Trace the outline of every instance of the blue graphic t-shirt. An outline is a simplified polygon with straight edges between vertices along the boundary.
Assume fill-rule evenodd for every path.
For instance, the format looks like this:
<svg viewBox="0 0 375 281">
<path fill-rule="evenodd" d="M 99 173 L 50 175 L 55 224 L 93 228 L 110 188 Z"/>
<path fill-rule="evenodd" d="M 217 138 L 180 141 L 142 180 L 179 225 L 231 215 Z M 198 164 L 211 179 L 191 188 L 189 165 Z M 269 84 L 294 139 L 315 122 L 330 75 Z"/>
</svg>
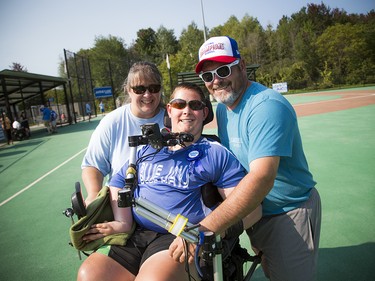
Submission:
<svg viewBox="0 0 375 281">
<path fill-rule="evenodd" d="M 188 147 L 176 151 L 172 151 L 167 148 L 163 148 L 160 152 L 143 160 L 137 165 L 138 177 L 138 186 L 134 193 L 135 198 L 141 197 L 145 198 L 175 215 L 180 214 L 188 218 L 189 222 L 195 224 L 200 222 L 211 210 L 206 207 L 202 201 L 201 188 L 204 184 L 211 182 L 219 188 L 235 187 L 244 176 L 246 172 L 239 162 L 230 151 L 217 142 L 210 141 L 205 138 L 201 138 L 198 142 Z M 128 165 L 126 164 L 118 173 L 114 175 L 108 185 L 120 188 L 124 188 L 126 171 Z M 134 217 L 137 223 L 143 227 L 163 233 L 168 232 L 163 229 L 133 212 Z M 138 159 L 156 151 L 151 146 L 144 146 L 138 150 Z"/>
</svg>

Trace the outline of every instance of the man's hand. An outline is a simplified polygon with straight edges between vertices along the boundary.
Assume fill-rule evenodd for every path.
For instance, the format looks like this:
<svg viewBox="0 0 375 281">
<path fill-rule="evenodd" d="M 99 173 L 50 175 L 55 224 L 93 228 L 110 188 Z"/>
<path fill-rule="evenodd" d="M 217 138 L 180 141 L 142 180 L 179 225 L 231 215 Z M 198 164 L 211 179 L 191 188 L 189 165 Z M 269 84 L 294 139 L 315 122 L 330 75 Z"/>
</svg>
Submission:
<svg viewBox="0 0 375 281">
<path fill-rule="evenodd" d="M 183 239 L 180 237 L 176 237 L 174 241 L 171 244 L 169 248 L 169 253 L 172 258 L 176 261 L 184 264 L 186 255 L 185 254 L 185 245 Z M 188 243 L 188 261 L 190 264 L 194 262 L 194 257 L 195 253 L 196 245 L 191 243 Z"/>
</svg>

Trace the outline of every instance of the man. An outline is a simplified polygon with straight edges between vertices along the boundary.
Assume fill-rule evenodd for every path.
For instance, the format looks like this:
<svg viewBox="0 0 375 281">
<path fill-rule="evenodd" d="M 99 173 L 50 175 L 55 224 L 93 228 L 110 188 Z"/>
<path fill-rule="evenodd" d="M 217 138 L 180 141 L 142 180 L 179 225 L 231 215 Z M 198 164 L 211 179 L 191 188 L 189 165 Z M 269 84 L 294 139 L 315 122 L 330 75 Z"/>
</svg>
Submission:
<svg viewBox="0 0 375 281">
<path fill-rule="evenodd" d="M 57 131 L 57 113 L 53 110 L 51 108 L 51 129 L 53 133 L 56 133 Z"/>
<path fill-rule="evenodd" d="M 88 117 L 90 123 L 91 117 L 91 107 L 89 102 L 87 102 L 85 106 L 86 114 Z"/>
<path fill-rule="evenodd" d="M 47 130 L 48 134 L 52 134 L 51 119 L 51 110 L 47 107 L 49 106 L 42 106 L 40 109 L 40 110 L 42 114 L 42 119 Z"/>
<path fill-rule="evenodd" d="M 321 216 L 320 198 L 304 154 L 295 111 L 289 102 L 280 94 L 258 83 L 248 80 L 245 61 L 241 58 L 237 42 L 228 36 L 212 37 L 202 45 L 199 51 L 199 62 L 196 67 L 196 71 L 204 82 L 211 95 L 219 102 L 216 113 L 219 136 L 223 144 L 233 152 L 248 171 L 248 173 L 225 201 L 213 212 L 201 222 L 201 229 L 221 232 L 229 226 L 250 213 L 261 203 L 263 208 L 263 218 L 247 231 L 255 251 L 263 251 L 262 265 L 266 276 L 272 280 L 313 280 L 316 272 L 320 232 Z"/>
</svg>

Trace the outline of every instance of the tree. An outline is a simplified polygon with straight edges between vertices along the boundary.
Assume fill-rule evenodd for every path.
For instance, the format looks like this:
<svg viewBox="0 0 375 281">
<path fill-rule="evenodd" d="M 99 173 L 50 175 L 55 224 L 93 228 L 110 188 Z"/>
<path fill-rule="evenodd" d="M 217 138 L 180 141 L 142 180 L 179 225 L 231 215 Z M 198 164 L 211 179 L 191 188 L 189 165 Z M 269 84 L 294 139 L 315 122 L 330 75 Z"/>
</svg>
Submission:
<svg viewBox="0 0 375 281">
<path fill-rule="evenodd" d="M 171 69 L 172 84 L 175 86 L 178 82 L 177 79 L 178 73 L 183 72 L 192 72 L 195 70 L 195 66 L 198 61 L 198 52 L 199 48 L 204 41 L 204 35 L 202 31 L 198 29 L 197 25 L 193 21 L 187 28 L 182 30 L 181 35 L 179 41 L 179 49 L 177 53 L 173 55 L 169 56 L 169 58 Z M 169 72 L 167 68 L 166 60 L 162 60 L 164 61 L 158 66 L 163 76 L 165 95 L 168 100 L 172 89 L 171 90 L 169 79 Z"/>
<path fill-rule="evenodd" d="M 296 37 L 295 37 L 293 57 L 294 62 L 297 63 L 301 62 L 302 66 L 306 67 L 305 71 L 308 75 L 305 77 L 309 80 L 305 83 L 315 83 L 319 80 L 319 75 L 320 61 L 317 59 L 315 42 L 317 37 L 314 31 L 314 26 L 312 21 L 309 20 L 303 23 L 302 23 L 298 30 Z M 301 86 L 297 88 L 302 88 Z"/>
<path fill-rule="evenodd" d="M 135 41 L 134 48 L 136 52 L 140 55 L 143 60 L 154 62 L 157 56 L 156 52 L 156 36 L 155 31 L 151 28 L 147 28 L 149 29 L 140 29 L 137 33 L 137 38 Z"/>
<path fill-rule="evenodd" d="M 78 53 L 86 53 L 87 57 L 89 58 L 92 78 L 94 79 L 94 83 L 96 87 L 103 86 L 114 86 L 113 90 L 116 97 L 123 93 L 123 83 L 127 75 L 127 73 L 132 63 L 131 59 L 129 56 L 123 39 L 109 35 L 109 37 L 100 36 L 95 38 L 95 44 L 93 48 L 89 50 L 82 50 Z"/>
<path fill-rule="evenodd" d="M 197 25 L 193 21 L 188 27 L 181 32 L 181 35 L 179 40 L 180 44 L 180 50 L 177 55 L 180 57 L 179 62 L 179 72 L 195 71 L 195 66 L 198 61 L 198 52 L 200 47 L 204 41 L 204 35 L 202 30 L 198 29 Z"/>
<path fill-rule="evenodd" d="M 156 54 L 158 55 L 156 58 L 156 63 L 158 64 L 162 63 L 165 59 L 167 54 L 171 55 L 175 54 L 179 50 L 179 46 L 178 41 L 175 36 L 173 30 L 169 30 L 162 26 L 160 26 L 155 35 L 156 39 Z"/>
<path fill-rule="evenodd" d="M 19 63 L 15 62 L 13 62 L 11 66 L 9 66 L 11 70 L 15 71 L 24 72 L 28 72 L 27 68 L 23 66 Z"/>
<path fill-rule="evenodd" d="M 349 77 L 360 69 L 362 69 L 362 63 L 366 61 L 371 55 L 372 50 L 368 48 L 365 35 L 366 26 L 359 24 L 354 25 L 349 23 L 347 24 L 337 24 L 327 28 L 323 34 L 317 39 L 318 54 L 322 60 L 327 62 L 328 69 L 332 70 L 333 82 L 336 84 L 342 84 L 347 82 Z M 353 76 L 350 79 L 352 83 L 357 83 L 359 82 L 358 78 L 353 80 Z"/>
</svg>

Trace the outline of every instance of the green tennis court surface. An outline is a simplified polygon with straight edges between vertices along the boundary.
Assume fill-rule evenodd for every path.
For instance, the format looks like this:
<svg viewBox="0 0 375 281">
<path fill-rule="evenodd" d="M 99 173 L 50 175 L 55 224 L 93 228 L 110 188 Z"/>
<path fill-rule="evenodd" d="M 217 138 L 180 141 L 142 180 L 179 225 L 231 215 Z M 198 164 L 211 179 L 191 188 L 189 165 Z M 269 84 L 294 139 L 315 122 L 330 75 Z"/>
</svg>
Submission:
<svg viewBox="0 0 375 281">
<path fill-rule="evenodd" d="M 57 134 L 49 135 L 42 129 L 35 131 L 30 139 L 10 146 L 4 145 L 0 146 L 0 280 L 75 280 L 77 271 L 81 263 L 75 250 L 68 245 L 69 239 L 68 231 L 71 221 L 61 213 L 70 205 L 70 198 L 76 181 L 81 181 L 80 163 L 92 132 L 100 120 L 100 116 L 91 121 L 59 128 Z M 301 117 L 299 123 L 309 164 L 317 182 L 317 187 L 322 197 L 323 213 L 318 280 L 375 280 L 375 224 L 374 220 L 375 208 L 375 104 L 363 107 L 323 114 Z M 259 268 L 251 280 L 266 280 Z M 307 102 L 295 96 L 292 103 Z M 242 242 L 249 247 L 247 238 L 243 235 Z M 205 131 L 212 133 L 215 129 Z"/>
</svg>

